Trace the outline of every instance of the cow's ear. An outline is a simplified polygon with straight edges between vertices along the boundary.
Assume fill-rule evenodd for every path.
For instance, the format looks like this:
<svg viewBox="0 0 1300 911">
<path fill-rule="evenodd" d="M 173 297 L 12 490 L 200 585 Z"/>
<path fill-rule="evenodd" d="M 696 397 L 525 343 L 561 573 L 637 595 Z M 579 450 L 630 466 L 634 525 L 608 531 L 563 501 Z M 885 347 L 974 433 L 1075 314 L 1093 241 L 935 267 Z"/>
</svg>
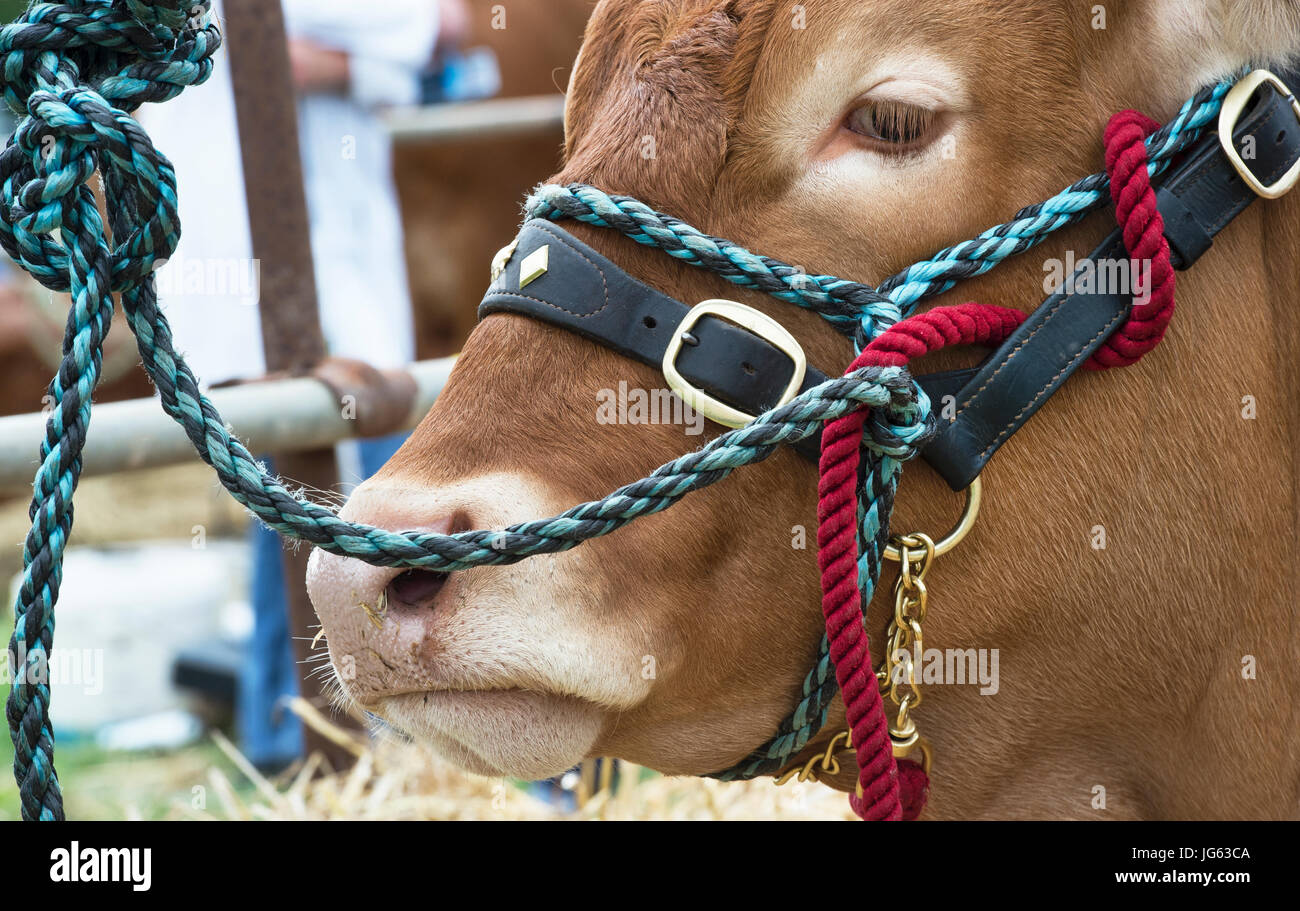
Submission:
<svg viewBox="0 0 1300 911">
<path fill-rule="evenodd" d="M 1150 0 L 1148 8 L 1154 16 L 1166 60 L 1179 59 L 1193 70 L 1185 74 L 1195 83 L 1202 84 L 1214 78 L 1230 76 L 1244 66 L 1263 66 L 1277 70 L 1300 63 L 1300 0 Z"/>
</svg>

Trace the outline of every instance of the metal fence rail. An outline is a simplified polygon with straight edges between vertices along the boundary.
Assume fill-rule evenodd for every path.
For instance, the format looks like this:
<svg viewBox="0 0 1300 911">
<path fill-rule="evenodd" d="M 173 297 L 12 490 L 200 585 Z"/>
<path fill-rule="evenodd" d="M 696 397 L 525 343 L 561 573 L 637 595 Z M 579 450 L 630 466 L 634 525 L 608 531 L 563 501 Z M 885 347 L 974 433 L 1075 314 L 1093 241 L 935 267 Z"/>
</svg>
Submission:
<svg viewBox="0 0 1300 911">
<path fill-rule="evenodd" d="M 211 391 L 209 398 L 253 453 L 288 453 L 322 448 L 358 436 L 359 420 L 326 384 L 310 377 L 250 383 Z M 84 454 L 83 477 L 182 464 L 197 458 L 193 445 L 178 424 L 164 412 L 156 398 L 97 405 Z M 38 463 L 38 442 L 44 438 L 47 415 L 38 413 L 0 418 L 0 491 L 30 488 Z M 444 386 L 456 358 L 450 357 L 413 364 L 406 370 L 418 387 L 415 403 L 400 430 L 411 429 L 423 418 Z"/>
<path fill-rule="evenodd" d="M 451 142 L 492 137 L 503 137 L 562 130 L 565 98 L 559 94 L 551 95 L 499 99 L 395 109 L 384 116 L 384 122 L 394 142 Z"/>
</svg>

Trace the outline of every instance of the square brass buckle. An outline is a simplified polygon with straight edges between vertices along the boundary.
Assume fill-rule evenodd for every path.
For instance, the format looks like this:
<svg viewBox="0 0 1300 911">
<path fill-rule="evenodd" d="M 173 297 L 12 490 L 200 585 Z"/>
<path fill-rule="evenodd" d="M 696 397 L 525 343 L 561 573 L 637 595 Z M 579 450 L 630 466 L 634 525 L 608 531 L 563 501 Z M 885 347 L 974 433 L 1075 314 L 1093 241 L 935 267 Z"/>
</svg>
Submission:
<svg viewBox="0 0 1300 911">
<path fill-rule="evenodd" d="M 1293 188 L 1300 179 L 1300 159 L 1280 179 L 1269 185 L 1263 184 L 1247 166 L 1233 142 L 1233 134 L 1247 105 L 1257 89 L 1266 82 L 1271 84 L 1290 101 L 1297 118 L 1297 128 L 1300 129 L 1300 102 L 1292 91 L 1274 73 L 1260 68 L 1250 73 L 1237 82 L 1224 98 L 1218 118 L 1218 132 L 1220 144 L 1229 160 L 1243 180 L 1260 197 L 1272 199 L 1281 197 Z"/>
<path fill-rule="evenodd" d="M 773 407 L 786 404 L 799 392 L 805 377 L 807 366 L 805 354 L 796 339 L 774 319 L 751 307 L 725 299 L 712 299 L 701 302 L 691 309 L 674 331 L 663 358 L 662 372 L 670 388 L 678 394 L 688 406 L 708 419 L 725 426 L 736 428 L 749 424 L 756 417 L 723 403 L 692 384 L 677 370 L 676 361 L 690 331 L 705 316 L 712 315 L 737 325 L 758 336 L 785 354 L 794 364 L 793 374 L 780 399 Z"/>
</svg>

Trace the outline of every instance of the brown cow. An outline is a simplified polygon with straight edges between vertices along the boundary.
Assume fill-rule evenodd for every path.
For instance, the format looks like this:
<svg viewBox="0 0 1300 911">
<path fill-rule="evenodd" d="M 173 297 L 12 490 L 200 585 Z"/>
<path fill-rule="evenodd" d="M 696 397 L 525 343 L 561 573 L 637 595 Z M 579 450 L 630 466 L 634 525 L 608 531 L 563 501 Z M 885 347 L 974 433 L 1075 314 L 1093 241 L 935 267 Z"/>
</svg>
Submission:
<svg viewBox="0 0 1300 911">
<path fill-rule="evenodd" d="M 1168 339 L 1136 367 L 1074 377 L 985 470 L 985 507 L 975 532 L 932 573 L 927 645 L 1001 649 L 1001 687 L 995 696 L 964 685 L 930 688 L 918 722 L 936 746 L 930 817 L 1275 817 L 1300 813 L 1295 595 L 1300 420 L 1291 397 L 1300 385 L 1300 195 L 1251 207 L 1179 283 L 1179 310 Z M 566 165 L 557 177 L 634 195 L 709 232 L 825 273 L 875 282 L 1101 168 L 1100 132 L 1111 112 L 1134 106 L 1163 121 L 1206 79 L 1300 52 L 1300 12 L 1294 3 L 1139 0 L 1105 5 L 1103 29 L 1091 0 L 812 0 L 795 9 L 772 0 L 605 0 L 590 23 L 568 97 Z M 793 526 L 815 527 L 815 468 L 784 451 L 665 511 L 565 554 L 437 577 L 401 573 L 317 553 L 308 580 L 345 695 L 473 771 L 531 777 L 554 774 L 587 756 L 616 755 L 676 775 L 724 769 L 766 740 L 793 704 L 822 632 L 814 552 L 790 547 Z M 568 333 L 519 316 L 495 315 L 479 324 L 435 409 L 382 472 L 355 492 L 343 515 L 388 528 L 452 531 L 540 518 L 608 492 L 699 444 L 678 425 L 603 425 L 594 420 L 599 389 L 664 385 L 657 372 Z M 722 295 L 778 317 L 827 373 L 848 365 L 849 345 L 813 314 L 734 287 L 609 232 L 565 224 L 637 277 L 687 303 Z M 1114 223 L 1101 213 L 933 302 L 983 301 L 1031 309 L 1041 302 L 1044 260 L 1091 249 Z M 918 463 L 905 470 L 894 528 L 940 531 L 952 521 L 957 498 Z M 867 138 L 846 127 L 864 109 L 917 125 L 905 149 Z M 878 649 L 889 608 L 876 598 L 867 626 Z M 360 607 L 387 596 L 388 611 L 379 629 Z M 823 747 L 844 722 L 838 707 L 815 744 Z M 656 137 L 657 157 L 642 156 L 643 137 Z"/>
</svg>

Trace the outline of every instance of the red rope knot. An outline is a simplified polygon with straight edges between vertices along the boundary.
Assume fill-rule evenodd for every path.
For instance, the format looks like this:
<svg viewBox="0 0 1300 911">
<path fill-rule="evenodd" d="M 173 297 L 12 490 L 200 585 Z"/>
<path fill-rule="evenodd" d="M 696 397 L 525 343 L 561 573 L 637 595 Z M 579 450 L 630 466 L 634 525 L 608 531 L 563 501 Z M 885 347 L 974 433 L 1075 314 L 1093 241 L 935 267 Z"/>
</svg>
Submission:
<svg viewBox="0 0 1300 911">
<path fill-rule="evenodd" d="M 1135 283 L 1134 304 L 1126 320 L 1085 363 L 1085 368 L 1098 369 L 1131 365 L 1154 348 L 1163 338 L 1174 312 L 1176 280 L 1163 222 L 1150 181 L 1145 140 L 1160 125 L 1135 110 L 1124 110 L 1112 116 L 1104 132 L 1105 164 L 1111 183 L 1111 195 L 1116 207 L 1116 219 L 1122 230 L 1124 245 L 1129 254 Z"/>
</svg>

